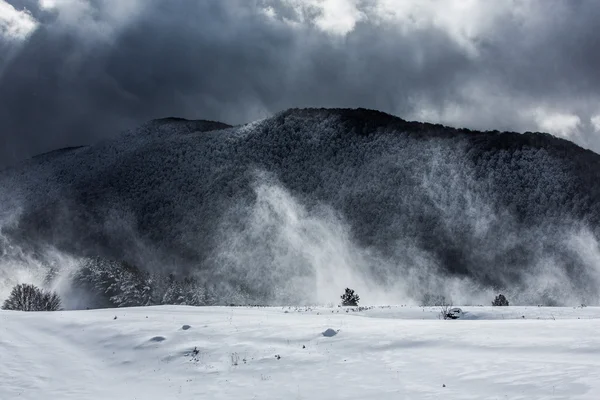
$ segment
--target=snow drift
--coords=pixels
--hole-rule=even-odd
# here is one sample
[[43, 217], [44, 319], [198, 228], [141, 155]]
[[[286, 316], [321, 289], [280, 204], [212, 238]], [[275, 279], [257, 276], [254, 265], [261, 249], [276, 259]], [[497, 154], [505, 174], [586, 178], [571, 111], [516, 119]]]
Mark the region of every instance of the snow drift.
[[[333, 309], [162, 306], [158, 307], [40, 313], [0, 312], [2, 368], [0, 372], [0, 399], [59, 399], [63, 400], [144, 399], [372, 399], [563, 399], [596, 400], [600, 391], [600, 336], [599, 308], [493, 307], [464, 308], [466, 320], [438, 320], [436, 308], [389, 307], [349, 313]], [[337, 332], [334, 336], [323, 336], [327, 329]]]

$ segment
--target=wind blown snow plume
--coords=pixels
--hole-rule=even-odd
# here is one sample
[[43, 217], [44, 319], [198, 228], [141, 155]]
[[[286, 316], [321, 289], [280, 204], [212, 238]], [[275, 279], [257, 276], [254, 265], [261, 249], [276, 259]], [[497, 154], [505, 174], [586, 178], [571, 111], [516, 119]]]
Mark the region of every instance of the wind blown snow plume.
[[235, 277], [245, 286], [263, 295], [257, 299], [258, 304], [267, 300], [273, 304], [337, 303], [340, 294], [347, 285], [354, 287], [373, 301], [376, 293], [364, 268], [369, 263], [352, 242], [349, 229], [331, 209], [324, 207], [309, 211], [302, 205], [272, 177], [267, 177], [265, 173], [259, 173], [255, 185], [256, 200], [252, 207], [233, 212], [246, 214], [241, 223], [233, 224], [226, 222], [222, 225], [220, 235], [221, 245], [217, 248], [215, 263], [219, 269], [218, 273], [224, 277]]

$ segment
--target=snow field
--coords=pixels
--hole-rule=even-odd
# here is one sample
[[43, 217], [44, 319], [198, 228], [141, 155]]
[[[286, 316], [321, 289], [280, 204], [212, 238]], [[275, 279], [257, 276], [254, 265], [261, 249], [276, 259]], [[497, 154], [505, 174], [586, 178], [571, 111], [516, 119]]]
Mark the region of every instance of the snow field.
[[[377, 307], [360, 311], [340, 308], [271, 308], [166, 306], [156, 307], [39, 313], [0, 312], [0, 399], [206, 399], [596, 399], [600, 398], [600, 308], [463, 307], [464, 319], [439, 321], [437, 308], [403, 307]], [[336, 331], [336, 335], [322, 335], [328, 328]]]

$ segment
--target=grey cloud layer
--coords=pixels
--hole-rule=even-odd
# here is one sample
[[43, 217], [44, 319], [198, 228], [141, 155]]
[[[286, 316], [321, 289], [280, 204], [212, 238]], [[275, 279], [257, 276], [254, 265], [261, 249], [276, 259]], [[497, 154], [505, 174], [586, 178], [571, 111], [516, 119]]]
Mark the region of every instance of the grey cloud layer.
[[[459, 20], [451, 24], [419, 23], [427, 13], [387, 18], [395, 0], [360, 1], [338, 0], [329, 4], [344, 4], [361, 13], [343, 33], [328, 28], [337, 16], [322, 22], [324, 10], [315, 1], [283, 0], [245, 1], [238, 0], [166, 1], [63, 1], [7, 0], [17, 11], [26, 7], [40, 25], [23, 43], [9, 43], [0, 34], [0, 49], [10, 49], [11, 58], [0, 59], [0, 166], [58, 147], [95, 142], [153, 117], [174, 116], [219, 120], [229, 123], [244, 123], [287, 108], [309, 106], [374, 108], [404, 117], [480, 129], [523, 130], [549, 130], [569, 138], [588, 148], [600, 150], [600, 141], [591, 119], [600, 114], [600, 37], [597, 33], [600, 3], [592, 0], [513, 2], [514, 8], [497, 12], [491, 2], [481, 2], [473, 16], [463, 15], [464, 21], [489, 15], [463, 43], [456, 35], [464, 30]], [[381, 4], [388, 6], [384, 14], [376, 10]]]

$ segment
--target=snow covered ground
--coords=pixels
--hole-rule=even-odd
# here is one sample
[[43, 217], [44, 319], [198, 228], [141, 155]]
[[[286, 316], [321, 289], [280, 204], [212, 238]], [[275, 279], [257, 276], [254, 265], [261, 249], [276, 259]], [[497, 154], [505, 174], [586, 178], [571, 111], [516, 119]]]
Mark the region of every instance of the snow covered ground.
[[[258, 308], [169, 306], [163, 307], [34, 313], [0, 311], [0, 399], [93, 399], [262, 399], [600, 399], [600, 308], [464, 307], [464, 319], [439, 321], [437, 308], [403, 307], [380, 307], [359, 311], [337, 308]], [[329, 337], [322, 335], [329, 328], [337, 334]]]

